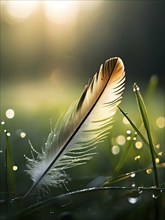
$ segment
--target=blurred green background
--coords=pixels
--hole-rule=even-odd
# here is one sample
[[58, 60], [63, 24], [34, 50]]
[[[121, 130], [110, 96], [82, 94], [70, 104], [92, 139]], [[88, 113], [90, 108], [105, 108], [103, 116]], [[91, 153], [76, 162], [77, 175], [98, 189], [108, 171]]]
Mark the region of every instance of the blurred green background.
[[[125, 111], [130, 112], [133, 119], [141, 126], [140, 118], [132, 89], [132, 85], [135, 81], [140, 86], [145, 95], [151, 119], [155, 140], [155, 144], [160, 144], [160, 152], [164, 150], [164, 92], [163, 88], [165, 72], [164, 66], [165, 48], [164, 40], [165, 38], [165, 15], [164, 11], [165, 5], [165, 1], [36, 1], [0, 1], [1, 28], [1, 121], [5, 121], [5, 127], [9, 130], [13, 156], [16, 167], [18, 181], [18, 190], [21, 194], [29, 188], [30, 183], [21, 188], [19, 186], [26, 181], [30, 181], [28, 176], [22, 177], [22, 173], [26, 168], [24, 154], [30, 157], [30, 147], [28, 142], [28, 138], [39, 152], [44, 143], [50, 130], [50, 118], [54, 126], [56, 121], [80, 95], [89, 78], [92, 78], [93, 74], [98, 71], [101, 64], [107, 59], [114, 56], [118, 56], [122, 58], [126, 68], [126, 88], [123, 101], [121, 106]], [[116, 139], [120, 135], [127, 136], [126, 130], [131, 129], [130, 125], [122, 124], [123, 117], [119, 112], [116, 117], [116, 121], [110, 137], [104, 145], [103, 150], [99, 148], [98, 160], [92, 164], [84, 166], [81, 171], [81, 175], [110, 175], [118, 162], [121, 154], [114, 155], [111, 151], [112, 143], [119, 144], [122, 152], [124, 143], [120, 145]], [[134, 157], [139, 155], [139, 151], [131, 154], [133, 160], [128, 160], [131, 166], [125, 168], [123, 172], [132, 170], [137, 168]], [[140, 154], [145, 155], [142, 162], [141, 167], [147, 167], [151, 162], [148, 149]], [[151, 78], [152, 89], [158, 82], [156, 93], [148, 92], [148, 84]], [[2, 148], [6, 143], [2, 133], [1, 144]], [[11, 109], [15, 112], [12, 118], [13, 111], [7, 113], [7, 109]], [[73, 170], [73, 176], [77, 177], [77, 172]], [[160, 118], [161, 123], [156, 121]], [[106, 157], [109, 151], [109, 158]], [[121, 124], [120, 130], [118, 124]]]

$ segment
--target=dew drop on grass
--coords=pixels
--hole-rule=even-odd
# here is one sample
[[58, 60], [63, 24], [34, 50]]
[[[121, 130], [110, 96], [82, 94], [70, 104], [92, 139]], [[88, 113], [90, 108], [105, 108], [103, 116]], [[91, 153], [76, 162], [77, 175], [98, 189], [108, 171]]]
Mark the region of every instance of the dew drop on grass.
[[157, 199], [159, 196], [159, 194], [153, 193], [152, 196], [153, 199]]
[[144, 192], [140, 189], [138, 189], [138, 193], [141, 194]]
[[135, 172], [134, 174], [133, 172], [130, 176], [133, 178], [136, 176]]
[[134, 204], [138, 201], [138, 198], [130, 197], [128, 199], [129, 203]]
[[4, 125], [6, 123], [3, 121], [2, 120], [1, 125]]

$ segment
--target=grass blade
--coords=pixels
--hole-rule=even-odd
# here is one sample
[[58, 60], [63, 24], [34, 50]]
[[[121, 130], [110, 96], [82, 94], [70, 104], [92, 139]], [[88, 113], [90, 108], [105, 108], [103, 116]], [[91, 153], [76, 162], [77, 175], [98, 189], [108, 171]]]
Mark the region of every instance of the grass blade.
[[[133, 122], [126, 112], [124, 112], [118, 105], [118, 107], [120, 111], [126, 118], [129, 122], [135, 131], [135, 133], [136, 131], [138, 135], [146, 146], [150, 147], [149, 143], [148, 142], [145, 138], [140, 131], [140, 129], [138, 129], [134, 122]], [[154, 150], [153, 148], [155, 156], [158, 157], [158, 155], [156, 151], [155, 152], [155, 148]]]
[[150, 151], [152, 160], [153, 168], [154, 172], [155, 182], [156, 187], [160, 187], [159, 186], [157, 171], [156, 164], [154, 154], [154, 147], [151, 131], [149, 122], [148, 117], [148, 116], [145, 104], [144, 105], [144, 101], [141, 95], [139, 89], [140, 91], [139, 87], [135, 84], [133, 85], [133, 89], [135, 93], [138, 105], [141, 115], [144, 125], [147, 135], [149, 144]]

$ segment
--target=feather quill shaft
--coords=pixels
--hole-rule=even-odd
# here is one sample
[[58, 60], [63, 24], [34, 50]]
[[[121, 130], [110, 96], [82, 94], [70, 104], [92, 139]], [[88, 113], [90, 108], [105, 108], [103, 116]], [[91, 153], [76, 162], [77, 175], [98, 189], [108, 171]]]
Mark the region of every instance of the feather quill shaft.
[[29, 191], [26, 193], [25, 197], [37, 186], [40, 188], [53, 186], [57, 187], [66, 183], [69, 179], [68, 175], [65, 172], [66, 169], [86, 163], [96, 153], [94, 150], [97, 144], [103, 141], [107, 136], [112, 125], [112, 118], [116, 111], [118, 105], [121, 101], [122, 95], [124, 88], [125, 74], [123, 62], [120, 58], [116, 57], [106, 61], [104, 65], [101, 65], [99, 72], [95, 74], [91, 82], [87, 84], [78, 102], [71, 106], [71, 107], [54, 129], [49, 135], [41, 154], [37, 153], [37, 158], [28, 159], [28, 172], [33, 180], [33, 184]]

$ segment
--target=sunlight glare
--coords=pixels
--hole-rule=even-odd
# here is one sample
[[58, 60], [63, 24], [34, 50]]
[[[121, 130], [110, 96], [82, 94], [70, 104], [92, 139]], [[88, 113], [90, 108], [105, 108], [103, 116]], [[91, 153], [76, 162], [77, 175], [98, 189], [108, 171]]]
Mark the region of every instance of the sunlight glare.
[[58, 24], [65, 24], [70, 23], [76, 20], [76, 18], [78, 14], [78, 8], [76, 3], [71, 1], [44, 1], [43, 3], [45, 14], [47, 18], [49, 21], [54, 22]]
[[38, 1], [21, 1], [15, 0], [17, 1], [13, 0], [15, 1], [7, 1], [6, 4], [6, 8], [8, 12], [13, 18], [18, 19], [26, 19], [32, 12], [38, 3]]

